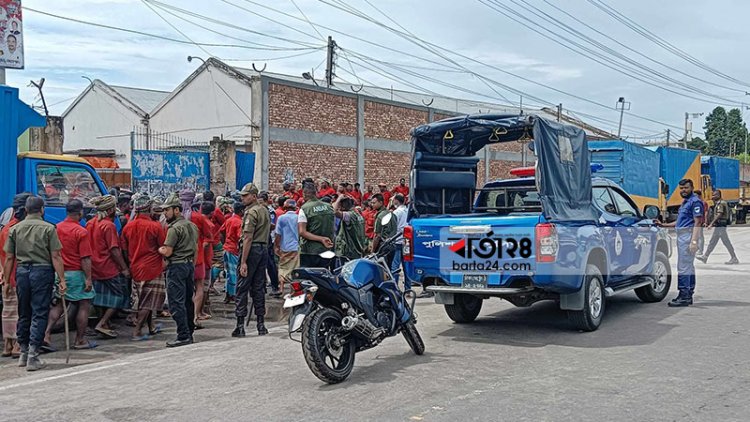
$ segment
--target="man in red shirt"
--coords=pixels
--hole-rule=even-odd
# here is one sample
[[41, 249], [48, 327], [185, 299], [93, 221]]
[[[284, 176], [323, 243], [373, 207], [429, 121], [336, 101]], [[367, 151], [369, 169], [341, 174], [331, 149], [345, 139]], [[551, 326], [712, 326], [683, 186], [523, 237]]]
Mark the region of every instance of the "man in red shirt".
[[363, 208], [362, 215], [365, 220], [365, 235], [371, 242], [374, 237], [374, 230], [375, 218], [377, 214], [377, 211], [373, 209], [371, 205], [369, 200], [365, 200], [363, 203], [364, 210]]
[[393, 188], [393, 194], [399, 194], [403, 195], [406, 201], [405, 203], [408, 203], [409, 193], [409, 188], [406, 184], [405, 178], [401, 178], [400, 180], [400, 184], [397, 186]]
[[227, 219], [220, 229], [221, 237], [223, 241], [224, 257], [224, 266], [226, 274], [226, 287], [225, 285], [226, 294], [225, 303], [229, 303], [236, 294], [237, 278], [237, 271], [239, 260], [239, 242], [241, 237], [242, 215], [244, 211], [244, 205], [240, 202], [234, 202], [234, 212], [231, 217]]
[[330, 180], [326, 179], [321, 179], [320, 185], [320, 189], [317, 194], [318, 199], [328, 196], [332, 198], [336, 195], [336, 191], [333, 187], [332, 189]]
[[[77, 302], [76, 325], [76, 336], [73, 349], [90, 349], [96, 347], [96, 343], [85, 340], [85, 334], [88, 323], [90, 304], [95, 295], [93, 287], [91, 258], [92, 254], [88, 231], [80, 225], [80, 221], [83, 217], [83, 203], [77, 199], [72, 199], [66, 206], [67, 218], [56, 225], [56, 230], [62, 245], [61, 253], [64, 265], [65, 277], [67, 285], [65, 296], [66, 302]], [[63, 314], [62, 302], [58, 302], [50, 310], [43, 347], [50, 348], [51, 334], [54, 325]], [[54, 294], [59, 297], [57, 290]]]
[[199, 231], [198, 251], [196, 255], [195, 264], [195, 293], [193, 297], [194, 305], [195, 325], [196, 329], [203, 329], [202, 325], [197, 322], [207, 318], [202, 314], [204, 299], [210, 284], [210, 274], [206, 269], [207, 265], [211, 265], [211, 260], [206, 258], [211, 256], [211, 250], [213, 242], [214, 230], [213, 225], [206, 216], [201, 213], [201, 202], [194, 202], [192, 208], [189, 220], [197, 226]]
[[116, 216], [116, 198], [110, 194], [100, 197], [94, 198], [90, 201], [97, 211], [97, 216], [88, 222], [86, 228], [88, 232], [91, 244], [92, 278], [96, 294], [93, 300], [94, 306], [104, 308], [105, 312], [94, 330], [104, 338], [117, 338], [117, 333], [110, 327], [109, 322], [118, 309], [125, 309], [129, 306], [130, 298], [128, 286], [130, 273], [122, 255], [116, 227], [114, 223]]
[[[163, 259], [158, 250], [165, 241], [166, 233], [158, 222], [153, 221], [150, 214], [153, 202], [148, 196], [144, 195], [136, 199], [133, 205], [137, 216], [122, 229], [121, 242], [123, 251], [129, 260], [132, 277], [138, 297], [138, 306], [136, 319], [131, 340], [135, 341], [146, 340], [159, 332], [152, 319], [153, 312], [161, 311], [166, 295], [166, 285], [163, 276]], [[142, 337], [141, 332], [144, 322], [148, 324], [149, 334]]]
[[373, 194], [374, 194], [372, 185], [368, 185], [367, 187], [367, 191], [364, 193], [362, 201], [369, 201]]
[[360, 184], [358, 183], [353, 184], [355, 185], [349, 184], [348, 183], [347, 189], [349, 196], [353, 198], [356, 206], [361, 206], [362, 202], [362, 193], [360, 189]]
[[380, 192], [383, 196], [384, 202], [384, 207], [388, 208], [390, 205], [391, 191], [390, 193], [387, 189], [387, 185], [384, 183], [379, 183], [378, 185]]
[[[297, 201], [302, 198], [301, 190], [297, 190], [294, 182], [287, 182], [283, 184], [283, 196], [289, 199], [293, 199]], [[283, 209], [283, 204], [282, 207]]]

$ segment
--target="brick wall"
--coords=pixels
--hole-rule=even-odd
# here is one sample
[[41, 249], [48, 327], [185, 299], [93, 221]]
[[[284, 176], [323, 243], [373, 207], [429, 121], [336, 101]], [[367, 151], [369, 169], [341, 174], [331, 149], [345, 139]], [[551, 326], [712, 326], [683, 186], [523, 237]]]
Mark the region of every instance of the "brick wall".
[[397, 185], [402, 177], [407, 179], [408, 184], [411, 161], [411, 154], [383, 151], [367, 150], [365, 156], [365, 175], [366, 185], [370, 184], [374, 186], [377, 192], [377, 183], [386, 183], [389, 189]]
[[[517, 167], [521, 167], [523, 163], [511, 161], [491, 160], [490, 165], [490, 181], [501, 179], [514, 178], [516, 177], [509, 174], [510, 170]], [[485, 166], [484, 159], [481, 159], [478, 165], [477, 180], [478, 187], [482, 187], [485, 183], [484, 177], [485, 175]]]
[[418, 126], [427, 122], [428, 114], [426, 110], [420, 110], [381, 103], [365, 101], [365, 137], [409, 141], [410, 139], [410, 131], [413, 127]]
[[271, 126], [275, 127], [336, 134], [341, 135], [356, 136], [356, 98], [330, 94], [278, 84], [270, 83], [269, 88], [269, 122]]
[[356, 166], [356, 150], [352, 148], [343, 148], [320, 145], [314, 145], [291, 143], [272, 139], [269, 144], [269, 189], [273, 192], [283, 192], [282, 184], [288, 170], [293, 171], [294, 179], [298, 184], [306, 177], [320, 178], [325, 177], [337, 182], [344, 181], [355, 182], [357, 177]]
[[453, 115], [439, 113], [435, 113], [434, 116], [434, 120], [436, 121], [446, 119], [452, 117], [456, 117]]

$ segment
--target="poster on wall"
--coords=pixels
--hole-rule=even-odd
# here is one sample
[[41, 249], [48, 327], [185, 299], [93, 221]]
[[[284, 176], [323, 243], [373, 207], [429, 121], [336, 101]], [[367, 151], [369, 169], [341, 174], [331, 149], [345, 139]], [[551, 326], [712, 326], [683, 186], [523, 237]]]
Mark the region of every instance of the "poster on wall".
[[24, 65], [23, 40], [23, 33], [21, 0], [0, 0], [0, 68], [23, 69]]

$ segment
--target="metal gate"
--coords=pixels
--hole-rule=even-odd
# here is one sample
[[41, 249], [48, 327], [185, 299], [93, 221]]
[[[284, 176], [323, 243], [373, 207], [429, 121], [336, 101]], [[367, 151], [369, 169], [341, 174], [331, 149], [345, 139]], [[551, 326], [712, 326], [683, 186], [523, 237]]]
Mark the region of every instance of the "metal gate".
[[147, 193], [151, 196], [157, 196], [166, 197], [171, 193], [187, 188], [200, 192], [209, 189], [210, 183], [210, 161], [207, 143], [200, 143], [183, 139], [169, 134], [158, 133], [150, 130], [139, 128], [131, 132], [131, 162], [133, 191]]
[[236, 187], [239, 191], [245, 184], [253, 182], [254, 178], [255, 153], [251, 152], [236, 151], [235, 162], [236, 160]]

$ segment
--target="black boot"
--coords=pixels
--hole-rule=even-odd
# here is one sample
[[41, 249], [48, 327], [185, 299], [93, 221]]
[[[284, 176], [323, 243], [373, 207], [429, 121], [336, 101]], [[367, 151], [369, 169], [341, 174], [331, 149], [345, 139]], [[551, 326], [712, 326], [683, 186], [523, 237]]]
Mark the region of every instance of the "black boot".
[[246, 335], [244, 327], [244, 317], [237, 317], [237, 320], [236, 327], [230, 336], [235, 337], [245, 337]]
[[678, 296], [667, 304], [670, 307], [684, 307], [692, 305], [693, 301], [691, 296], [684, 294], [681, 291]]
[[257, 319], [257, 323], [258, 335], [261, 336], [268, 334], [268, 330], [266, 328], [264, 324], [264, 316], [258, 316]]

